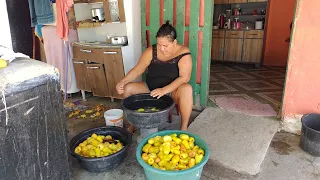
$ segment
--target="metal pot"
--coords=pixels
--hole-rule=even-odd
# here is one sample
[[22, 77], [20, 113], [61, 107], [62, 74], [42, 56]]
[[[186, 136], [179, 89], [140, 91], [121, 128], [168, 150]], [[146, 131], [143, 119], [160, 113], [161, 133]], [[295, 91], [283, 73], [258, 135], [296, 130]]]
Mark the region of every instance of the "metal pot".
[[111, 45], [127, 45], [128, 41], [127, 36], [114, 36], [116, 37], [111, 37], [110, 39]]
[[102, 8], [93, 8], [92, 10], [91, 8], [92, 16], [92, 21], [96, 22], [97, 21], [101, 22], [105, 21], [104, 13], [104, 9]]

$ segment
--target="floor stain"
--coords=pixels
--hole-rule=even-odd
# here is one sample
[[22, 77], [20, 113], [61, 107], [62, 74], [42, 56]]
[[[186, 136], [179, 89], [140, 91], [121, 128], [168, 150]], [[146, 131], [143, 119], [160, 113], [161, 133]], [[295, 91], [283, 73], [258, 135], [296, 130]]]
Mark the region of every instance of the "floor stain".
[[273, 165], [274, 163], [274, 166], [278, 167], [277, 166], [280, 164], [275, 162], [275, 161], [272, 161]]
[[283, 155], [289, 155], [289, 153], [293, 151], [293, 150], [290, 145], [284, 142], [280, 141], [272, 141], [270, 146], [274, 148], [278, 154]]

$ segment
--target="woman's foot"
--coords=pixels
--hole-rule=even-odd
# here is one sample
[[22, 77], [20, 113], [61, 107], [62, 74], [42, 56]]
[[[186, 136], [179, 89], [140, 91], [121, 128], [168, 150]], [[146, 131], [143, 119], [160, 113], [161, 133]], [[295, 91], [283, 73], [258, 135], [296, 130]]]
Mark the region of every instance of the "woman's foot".
[[135, 130], [135, 127], [133, 125], [129, 125], [129, 127], [127, 129], [128, 132], [132, 134], [134, 134]]

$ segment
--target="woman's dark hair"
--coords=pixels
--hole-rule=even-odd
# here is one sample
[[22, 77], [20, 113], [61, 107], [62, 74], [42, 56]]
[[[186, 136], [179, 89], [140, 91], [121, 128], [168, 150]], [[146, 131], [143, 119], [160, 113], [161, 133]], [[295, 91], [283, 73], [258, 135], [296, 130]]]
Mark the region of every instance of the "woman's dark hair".
[[177, 37], [177, 34], [175, 28], [168, 22], [170, 21], [166, 21], [166, 23], [161, 26], [158, 31], [156, 35], [157, 39], [159, 37], [164, 37], [168, 38], [172, 43]]

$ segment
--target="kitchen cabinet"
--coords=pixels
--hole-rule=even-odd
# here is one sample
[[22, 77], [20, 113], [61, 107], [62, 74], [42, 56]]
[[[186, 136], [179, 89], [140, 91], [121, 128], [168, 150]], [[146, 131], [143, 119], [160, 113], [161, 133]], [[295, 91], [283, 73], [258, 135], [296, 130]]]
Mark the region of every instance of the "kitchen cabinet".
[[216, 60], [223, 60], [224, 48], [225, 50], [224, 45], [224, 38], [213, 38], [212, 40], [212, 44], [211, 59]]
[[251, 30], [249, 31], [245, 31], [245, 36], [244, 34], [245, 39], [263, 39], [264, 35], [264, 31], [260, 30]]
[[214, 30], [212, 33], [212, 38], [224, 38], [225, 36], [225, 31], [223, 30]]
[[242, 39], [226, 39], [225, 41], [225, 45], [224, 60], [229, 61], [241, 62], [242, 49], [242, 45], [243, 41]]
[[[79, 89], [87, 91], [91, 91], [90, 87], [87, 81], [87, 72], [85, 63], [86, 64], [87, 64], [86, 60], [74, 59], [73, 60], [74, 69], [76, 76], [77, 87], [79, 88]], [[78, 77], [77, 75], [78, 73]]]
[[109, 95], [109, 92], [107, 84], [105, 69], [104, 70], [103, 64], [93, 63], [91, 64], [86, 64], [87, 75], [85, 78], [88, 80], [89, 84], [90, 87], [93, 94], [93, 95], [97, 96], [101, 96], [105, 97]]
[[124, 70], [123, 61], [122, 57], [121, 48], [109, 47], [101, 47], [85, 46], [77, 44], [73, 44], [73, 61], [77, 83], [78, 88], [83, 91], [87, 91], [91, 92], [96, 96], [108, 97], [115, 98], [122, 98], [118, 94], [116, 90], [116, 84], [125, 77]]
[[124, 77], [124, 68], [122, 59], [121, 50], [119, 49], [106, 49], [108, 50], [103, 50], [104, 58], [105, 69], [106, 71], [107, 82], [109, 90], [110, 96], [118, 98], [122, 98], [121, 97], [117, 92], [116, 88], [116, 84], [121, 81]]
[[233, 38], [242, 39], [244, 35], [244, 32], [242, 31], [227, 31], [226, 34], [226, 38]]
[[229, 4], [229, 0], [214, 0], [214, 4]]
[[267, 2], [267, 0], [248, 0], [248, 2]]
[[243, 62], [251, 63], [260, 64], [261, 59], [262, 55], [263, 41], [263, 39], [246, 39], [244, 40], [243, 53]]
[[229, 3], [247, 3], [247, 0], [229, 0]]
[[261, 61], [262, 55], [263, 44], [264, 32], [263, 30], [253, 30], [245, 31], [237, 30], [239, 31], [229, 30], [213, 30], [212, 41], [211, 59], [218, 61], [225, 61], [245, 63], [250, 63], [259, 66]]

